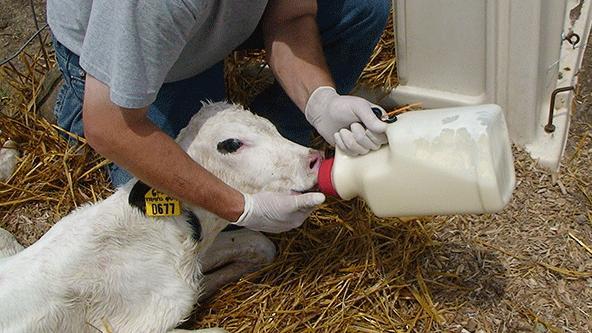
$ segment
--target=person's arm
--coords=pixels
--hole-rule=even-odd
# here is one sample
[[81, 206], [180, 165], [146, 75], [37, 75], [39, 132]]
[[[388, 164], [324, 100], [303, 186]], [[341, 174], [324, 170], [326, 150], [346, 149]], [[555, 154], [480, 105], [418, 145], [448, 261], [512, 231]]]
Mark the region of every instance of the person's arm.
[[85, 135], [90, 146], [98, 152], [129, 171], [147, 184], [183, 201], [203, 208], [229, 221], [253, 230], [278, 233], [299, 227], [314, 208], [326, 199], [322, 193], [308, 193], [302, 194], [261, 192], [253, 194], [242, 193], [224, 183], [190, 158], [174, 141], [151, 122], [146, 116], [147, 108], [137, 109], [127, 109], [114, 104], [109, 97], [109, 87], [87, 73], [83, 109], [83, 119]]
[[318, 87], [325, 86], [335, 87], [334, 83], [325, 60], [321, 44], [319, 32], [316, 20], [317, 5], [315, 0], [292, 1], [288, 0], [270, 0], [262, 21], [262, 26], [266, 50], [267, 60], [275, 76], [286, 92], [300, 109], [304, 111], [307, 102], [310, 96]]
[[344, 151], [352, 155], [364, 154], [371, 150], [375, 150], [388, 141], [385, 134], [386, 125], [375, 116], [371, 108], [376, 106], [359, 97], [340, 95], [335, 91], [335, 85], [325, 60], [316, 19], [317, 10], [316, 0], [293, 1], [289, 0], [270, 0], [262, 21], [263, 33], [268, 62], [275, 76], [288, 95], [305, 114], [306, 118], [330, 144], [335, 144]]
[[178, 146], [176, 142], [158, 128], [146, 117], [147, 109], [125, 109], [111, 102], [109, 98], [109, 87], [87, 74], [83, 110], [83, 116], [85, 135], [89, 143], [97, 152], [118, 164], [148, 184], [187, 202], [193, 203], [229, 221], [236, 221], [243, 212], [243, 197], [240, 192], [225, 184], [194, 161]]

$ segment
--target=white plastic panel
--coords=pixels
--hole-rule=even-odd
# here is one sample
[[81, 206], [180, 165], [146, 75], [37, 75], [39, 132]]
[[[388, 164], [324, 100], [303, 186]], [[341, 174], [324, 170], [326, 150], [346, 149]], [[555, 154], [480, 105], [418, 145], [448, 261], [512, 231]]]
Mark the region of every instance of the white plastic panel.
[[467, 104], [473, 104], [485, 101], [486, 59], [486, 0], [450, 0], [444, 1], [422, 0], [397, 1], [396, 11], [398, 71], [402, 89], [412, 90], [419, 89], [426, 95], [435, 94], [434, 99], [467, 99]]
[[[556, 129], [553, 134], [546, 133], [543, 128], [547, 120], [551, 93], [555, 88], [576, 85], [576, 74], [579, 68], [590, 29], [590, 0], [448, 0], [444, 1], [424, 0], [395, 0], [398, 70], [401, 83], [382, 103], [388, 105], [422, 102], [425, 108], [432, 108], [491, 103], [499, 104], [505, 111], [511, 139], [515, 143], [525, 147], [544, 166], [553, 171], [557, 171], [565, 143], [569, 122], [570, 94], [560, 94], [556, 101], [554, 122]], [[572, 30], [582, 38], [576, 49], [561, 39]], [[372, 97], [371, 91], [361, 94]]]
[[[564, 40], [557, 49], [550, 50], [546, 48], [541, 49], [541, 54], [544, 58], [544, 66], [540, 70], [547, 74], [539, 84], [543, 86], [538, 88], [544, 95], [539, 96], [537, 108], [538, 114], [535, 138], [524, 145], [533, 157], [539, 160], [540, 164], [555, 172], [559, 170], [560, 160], [565, 148], [573, 103], [573, 93], [564, 93], [558, 94], [553, 106], [554, 110], [553, 124], [557, 127], [553, 133], [544, 132], [544, 127], [547, 122], [552, 91], [557, 88], [573, 86], [577, 86], [577, 75], [580, 69], [591, 25], [591, 6], [590, 1], [580, 0], [568, 0], [563, 15], [564, 19], [561, 23], [561, 39], [565, 38], [571, 32], [577, 33], [581, 40], [575, 47]], [[549, 19], [558, 13], [547, 12], [546, 14]], [[544, 46], [551, 43], [547, 42]]]

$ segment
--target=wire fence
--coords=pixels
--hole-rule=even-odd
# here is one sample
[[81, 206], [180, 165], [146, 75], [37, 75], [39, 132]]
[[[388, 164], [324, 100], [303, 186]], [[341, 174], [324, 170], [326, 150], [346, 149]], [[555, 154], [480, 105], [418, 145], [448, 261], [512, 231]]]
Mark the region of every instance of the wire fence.
[[[0, 76], [3, 85], [7, 85], [12, 88], [21, 103], [33, 99], [35, 102], [37, 95], [43, 84], [43, 82], [48, 71], [56, 65], [51, 46], [51, 34], [47, 23], [40, 23], [38, 19], [33, 0], [29, 0], [29, 6], [34, 23], [35, 32], [25, 40], [22, 43], [15, 52], [0, 61]], [[33, 102], [29, 105], [28, 109], [35, 108], [37, 103]]]

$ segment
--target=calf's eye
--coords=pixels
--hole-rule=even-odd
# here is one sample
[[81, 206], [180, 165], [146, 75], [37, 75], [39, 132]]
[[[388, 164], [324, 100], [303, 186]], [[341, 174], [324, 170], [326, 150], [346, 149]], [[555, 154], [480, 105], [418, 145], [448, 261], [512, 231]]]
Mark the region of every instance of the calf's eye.
[[217, 149], [220, 153], [225, 154], [232, 153], [238, 150], [243, 144], [239, 139], [229, 139], [222, 141], [217, 144]]

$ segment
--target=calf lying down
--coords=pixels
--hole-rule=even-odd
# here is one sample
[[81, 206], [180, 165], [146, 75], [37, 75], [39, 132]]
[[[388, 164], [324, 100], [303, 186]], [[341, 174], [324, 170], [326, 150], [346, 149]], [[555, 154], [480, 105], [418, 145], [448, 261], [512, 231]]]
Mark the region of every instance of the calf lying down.
[[[275, 246], [263, 234], [245, 229], [219, 233], [228, 225], [227, 221], [197, 207], [184, 203], [182, 216], [152, 217], [146, 215], [145, 206], [138, 202], [149, 189], [139, 181], [132, 180], [104, 201], [83, 206], [59, 221], [37, 242], [24, 250], [7, 231], [0, 229], [0, 332], [95, 332], [109, 328], [114, 332], [182, 332], [174, 328], [188, 316], [199, 298], [210, 294], [222, 285], [271, 261], [275, 255]], [[193, 159], [228, 184], [244, 192], [271, 191], [303, 191], [315, 186], [319, 153], [282, 138], [270, 122], [235, 105], [216, 103], [204, 105], [176, 140]], [[224, 330], [206, 329], [199, 332]]]

